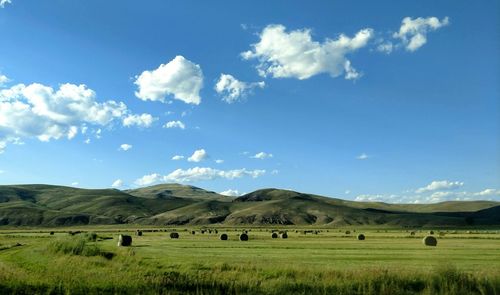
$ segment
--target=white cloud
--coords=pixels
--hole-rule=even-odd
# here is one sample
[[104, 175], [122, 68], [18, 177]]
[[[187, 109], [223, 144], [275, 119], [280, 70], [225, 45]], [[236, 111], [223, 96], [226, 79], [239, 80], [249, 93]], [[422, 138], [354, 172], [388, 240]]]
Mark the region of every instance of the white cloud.
[[485, 189], [485, 190], [475, 193], [474, 192], [474, 196], [486, 197], [495, 196], [500, 196], [500, 190], [498, 189]]
[[144, 127], [146, 128], [151, 126], [158, 118], [152, 116], [151, 114], [144, 113], [140, 115], [132, 114], [131, 114], [123, 118], [123, 125], [127, 127], [133, 126]]
[[170, 121], [166, 123], [163, 127], [164, 128], [174, 128], [185, 129], [186, 127], [184, 123], [178, 120], [176, 121]]
[[436, 30], [449, 24], [449, 19], [447, 16], [440, 21], [437, 17], [432, 17], [424, 18], [420, 17], [413, 19], [410, 17], [405, 17], [402, 21], [399, 31], [393, 34], [393, 37], [400, 40], [407, 51], [414, 51], [418, 49], [424, 45], [427, 41], [427, 33]]
[[240, 81], [235, 78], [231, 75], [227, 74], [221, 74], [219, 79], [215, 86], [215, 90], [217, 93], [222, 95], [222, 100], [228, 103], [232, 103], [241, 100], [239, 99], [244, 98], [255, 88], [262, 88], [266, 85], [264, 81], [251, 83], [247, 82]]
[[385, 41], [385, 42], [379, 44], [376, 49], [378, 50], [376, 51], [382, 52], [388, 54], [393, 53], [391, 52], [395, 49], [393, 43], [389, 41]]
[[262, 159], [262, 160], [264, 159], [273, 158], [273, 154], [268, 153], [264, 152], [260, 152], [251, 157], [252, 158], [258, 159]]
[[6, 4], [10, 4], [12, 3], [11, 0], [0, 0], [0, 8], [4, 8]]
[[296, 78], [302, 80], [323, 73], [327, 73], [332, 77], [337, 77], [343, 74], [347, 68], [352, 69], [345, 74], [347, 79], [353, 79], [356, 72], [351, 66], [349, 61], [345, 56], [365, 46], [373, 35], [373, 30], [368, 28], [361, 30], [352, 38], [342, 34], [336, 39], [327, 39], [322, 43], [312, 40], [311, 32], [309, 29], [297, 30], [286, 32], [286, 28], [282, 25], [268, 25], [260, 34], [260, 41], [252, 46], [252, 50], [241, 53], [244, 59], [258, 59], [259, 63], [257, 69], [260, 75], [264, 77], [269, 76], [276, 78]]
[[114, 120], [123, 116], [128, 112], [126, 105], [122, 102], [118, 102], [111, 100], [103, 102], [97, 102], [95, 92], [84, 85], [63, 84], [56, 90], [51, 87], [35, 83], [27, 86], [23, 84], [18, 84], [6, 89], [0, 89], [0, 133], [7, 137], [35, 137], [42, 141], [48, 141], [65, 137], [72, 139], [81, 127], [87, 124], [106, 126], [111, 125]]
[[200, 66], [186, 59], [182, 56], [177, 56], [166, 64], [162, 64], [155, 70], [142, 72], [136, 79], [135, 83], [139, 89], [134, 93], [137, 97], [143, 100], [162, 101], [163, 103], [168, 95], [173, 95], [173, 97], [186, 103], [198, 105], [201, 101], [199, 93], [203, 85], [203, 74]]
[[203, 167], [194, 167], [186, 170], [178, 169], [165, 176], [165, 181], [182, 182], [193, 182], [207, 180], [212, 180], [221, 178], [230, 180], [247, 176], [254, 178], [256, 178], [264, 174], [266, 170], [248, 170], [244, 168], [243, 169], [229, 170], [220, 170], [211, 168]]
[[112, 184], [111, 187], [115, 188], [119, 188], [123, 186], [124, 183], [123, 182], [121, 179], [119, 179], [115, 180]]
[[457, 182], [459, 181], [452, 182], [445, 180], [441, 180], [443, 181], [433, 181], [428, 185], [424, 187], [418, 189], [414, 192], [419, 193], [430, 192], [440, 190], [446, 190], [455, 189], [463, 186], [464, 182]]
[[146, 175], [138, 179], [134, 182], [136, 185], [143, 186], [161, 182], [174, 182], [181, 183], [203, 181], [219, 179], [226, 179], [230, 180], [238, 178], [247, 177], [257, 178], [265, 174], [265, 170], [248, 170], [244, 168], [232, 170], [221, 170], [205, 167], [195, 167], [184, 170], [180, 169], [173, 171], [167, 175], [163, 176], [157, 173]]
[[199, 162], [207, 158], [208, 156], [207, 152], [203, 149], [198, 149], [200, 150], [196, 150], [188, 159], [189, 162]]
[[215, 162], [215, 163], [220, 164], [224, 163], [224, 160], [220, 159], [216, 159]]
[[451, 190], [462, 186], [463, 183], [459, 182], [434, 182], [424, 188], [417, 190], [416, 194], [412, 194], [410, 190], [403, 194], [366, 194], [358, 195], [355, 199], [356, 201], [373, 202], [402, 203], [413, 203], [417, 204], [430, 203], [435, 203], [449, 201], [461, 201], [484, 200], [500, 200], [500, 189], [485, 189], [479, 192], [455, 191]]
[[9, 144], [21, 145], [25, 143], [21, 141], [20, 138], [16, 137], [8, 136], [9, 137], [1, 138], [0, 139], [0, 153], [1, 155], [4, 151], [8, 143]]
[[369, 158], [369, 156], [365, 153], [364, 153], [360, 154], [360, 155], [356, 157], [356, 159], [361, 160], [365, 160]]
[[144, 176], [138, 179], [134, 182], [135, 184], [141, 186], [145, 186], [150, 185], [154, 183], [160, 182], [165, 178], [159, 174], [155, 173], [148, 175], [144, 175]]
[[355, 80], [359, 79], [362, 75], [362, 73], [359, 73], [356, 69], [351, 66], [351, 62], [348, 60], [346, 60], [344, 64], [345, 75], [345, 79], [350, 80]]
[[3, 75], [0, 75], [0, 86], [2, 86], [6, 83], [10, 81], [10, 80], [7, 76]]
[[237, 197], [243, 195], [237, 190], [230, 189], [223, 191], [218, 194], [220, 194], [226, 196]]
[[175, 161], [180, 160], [184, 159], [184, 156], [180, 155], [175, 155], [170, 159], [173, 160], [177, 160]]
[[72, 181], [71, 186], [78, 186], [79, 184], [79, 182], [73, 182]]
[[128, 144], [121, 144], [119, 150], [126, 151], [130, 150], [132, 147], [132, 145]]

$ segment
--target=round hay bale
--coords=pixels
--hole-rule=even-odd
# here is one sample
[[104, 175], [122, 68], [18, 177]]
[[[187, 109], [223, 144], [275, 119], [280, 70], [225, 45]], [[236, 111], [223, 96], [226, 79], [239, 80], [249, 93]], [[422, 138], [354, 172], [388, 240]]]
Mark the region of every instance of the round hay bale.
[[128, 235], [124, 235], [120, 234], [118, 240], [118, 246], [131, 246], [132, 242], [132, 237]]
[[143, 232], [139, 230], [136, 231], [136, 236], [142, 236], [143, 234]]
[[243, 233], [239, 235], [240, 242], [241, 241], [248, 241], [249, 238], [247, 234], [245, 233]]
[[50, 235], [54, 235], [54, 231], [52, 231], [51, 230]]
[[179, 237], [179, 233], [175, 232], [171, 232], [170, 234], [170, 238], [173, 239], [178, 239]]
[[274, 232], [274, 234], [273, 232], [271, 236], [273, 239], [278, 238], [278, 234]]
[[434, 231], [430, 230], [432, 231], [429, 231], [429, 233], [430, 235], [434, 235]]
[[192, 232], [191, 230], [191, 234], [194, 235], [197, 233], [193, 230]]
[[425, 236], [423, 240], [423, 244], [427, 246], [437, 246], [437, 239], [433, 236]]
[[411, 236], [415, 236], [416, 233], [413, 231], [411, 232], [410, 233]]
[[358, 234], [357, 237], [357, 239], [361, 241], [364, 240], [365, 240], [365, 235], [363, 234]]
[[345, 234], [348, 235], [351, 233], [348, 229], [346, 232], [345, 230]]
[[228, 235], [224, 233], [220, 235], [220, 240], [225, 240], [223, 241], [228, 240]]
[[288, 237], [287, 233], [285, 232], [284, 232], [280, 234], [280, 237], [283, 239], [287, 239]]

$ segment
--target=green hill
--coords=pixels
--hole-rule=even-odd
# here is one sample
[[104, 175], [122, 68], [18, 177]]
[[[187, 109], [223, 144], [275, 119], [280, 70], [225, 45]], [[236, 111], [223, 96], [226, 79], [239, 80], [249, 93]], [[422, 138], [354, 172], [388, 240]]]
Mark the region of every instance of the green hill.
[[500, 203], [491, 201], [447, 202], [432, 204], [390, 204], [375, 202], [357, 202], [279, 189], [262, 189], [237, 198], [225, 196], [193, 186], [176, 184], [163, 184], [142, 188], [122, 191], [114, 189], [84, 189], [61, 186], [45, 185], [0, 185], [0, 225], [9, 226], [57, 226], [99, 224], [199, 225], [217, 224], [234, 225], [305, 225], [328, 226], [366, 225], [381, 225], [411, 227], [482, 225], [500, 225]]

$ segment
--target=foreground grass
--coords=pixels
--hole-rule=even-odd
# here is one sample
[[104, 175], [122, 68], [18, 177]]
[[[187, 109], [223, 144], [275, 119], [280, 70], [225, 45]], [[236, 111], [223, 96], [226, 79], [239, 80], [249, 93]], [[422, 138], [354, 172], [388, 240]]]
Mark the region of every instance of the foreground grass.
[[[0, 245], [22, 244], [18, 246], [0, 250], [0, 294], [93, 294], [97, 293], [152, 294], [500, 294], [500, 237], [491, 236], [475, 239], [441, 238], [437, 248], [422, 247], [419, 239], [403, 239], [401, 234], [367, 234], [367, 240], [362, 242], [332, 234], [305, 236], [291, 233], [289, 240], [270, 240], [267, 232], [250, 233], [251, 240], [247, 242], [236, 241], [236, 233], [230, 233], [230, 241], [219, 241], [216, 235], [189, 235], [183, 232], [180, 240], [171, 240], [163, 233], [147, 233], [142, 237], [134, 237], [133, 248], [116, 248], [116, 233], [102, 233], [103, 236], [114, 236], [115, 240], [89, 240], [79, 236], [69, 237], [61, 233], [54, 237], [38, 233], [0, 235]], [[111, 258], [98, 253], [113, 253]]]

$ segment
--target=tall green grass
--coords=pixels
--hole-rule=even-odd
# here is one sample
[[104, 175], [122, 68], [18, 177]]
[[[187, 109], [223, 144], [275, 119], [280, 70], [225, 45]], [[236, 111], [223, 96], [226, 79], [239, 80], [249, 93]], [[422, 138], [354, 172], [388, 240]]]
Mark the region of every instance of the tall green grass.
[[70, 255], [93, 256], [109, 256], [109, 253], [102, 250], [97, 244], [93, 243], [89, 243], [89, 241], [95, 241], [97, 236], [89, 235], [84, 236], [75, 238], [63, 238], [52, 241], [47, 245], [47, 251], [54, 253], [68, 254]]

